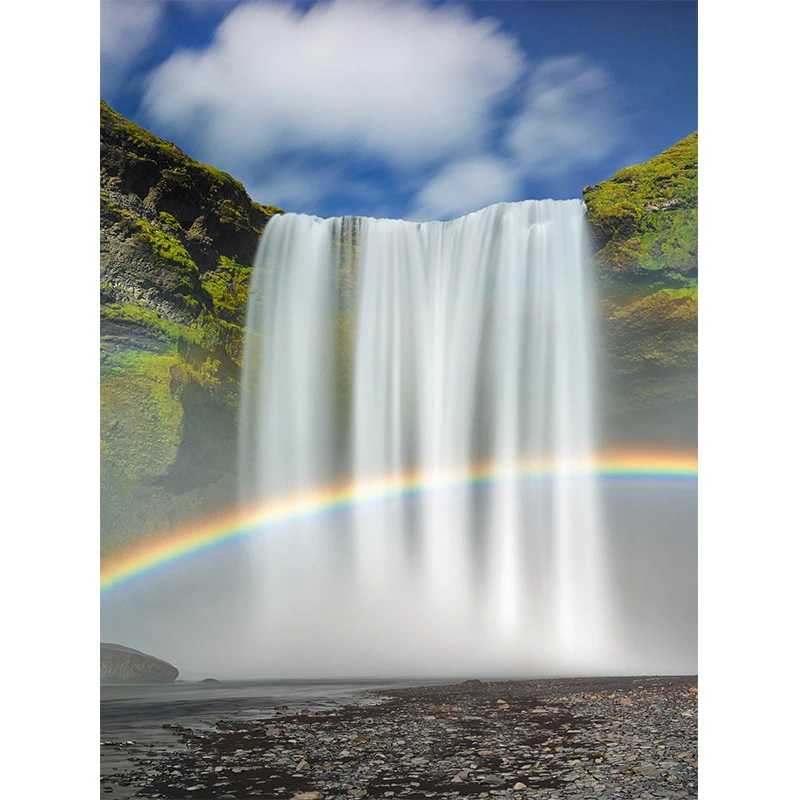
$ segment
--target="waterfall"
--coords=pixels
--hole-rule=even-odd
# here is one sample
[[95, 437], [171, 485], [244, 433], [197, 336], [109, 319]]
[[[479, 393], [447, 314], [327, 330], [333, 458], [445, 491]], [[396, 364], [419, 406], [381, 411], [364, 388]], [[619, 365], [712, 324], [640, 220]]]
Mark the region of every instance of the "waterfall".
[[582, 202], [575, 200], [502, 203], [446, 223], [360, 218], [321, 219], [292, 213], [271, 220], [261, 241], [253, 273], [246, 332], [240, 429], [242, 503], [247, 506], [339, 485], [348, 501], [252, 537], [253, 626], [262, 642], [264, 670], [274, 675], [529, 674], [602, 672], [613, 653], [614, 621], [601, 511], [592, 465], [595, 442], [595, 305]]

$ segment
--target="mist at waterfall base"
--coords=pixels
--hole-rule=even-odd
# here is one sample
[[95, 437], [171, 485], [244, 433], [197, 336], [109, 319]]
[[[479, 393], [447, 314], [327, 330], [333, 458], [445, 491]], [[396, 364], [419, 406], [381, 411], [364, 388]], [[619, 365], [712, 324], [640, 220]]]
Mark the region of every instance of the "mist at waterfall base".
[[[591, 674], [624, 671], [631, 656], [621, 625], [623, 598], [617, 591], [597, 477], [580, 470], [596, 450], [596, 301], [590, 273], [583, 204], [579, 201], [530, 201], [495, 205], [451, 222], [418, 223], [360, 218], [321, 219], [290, 214], [273, 222], [263, 241], [252, 281], [244, 367], [240, 472], [245, 504], [344, 482], [367, 488], [376, 480], [403, 486], [409, 474], [420, 474], [434, 486], [413, 496], [361, 504], [346, 513], [296, 523], [253, 540], [250, 562], [268, 672], [294, 674], [323, 669], [334, 674], [445, 674], [449, 672]], [[499, 478], [480, 486], [436, 486], [436, 477], [487, 463]], [[529, 459], [552, 465], [552, 475], [531, 482], [513, 478], [519, 462]]]
[[[240, 412], [240, 480], [244, 506], [320, 487], [340, 485], [416, 487], [275, 526], [149, 579], [131, 594], [104, 602], [103, 633], [173, 662], [185, 677], [260, 678], [417, 677], [521, 677], [614, 674], [694, 674], [696, 670], [696, 485], [603, 482], [582, 466], [591, 462], [600, 439], [597, 388], [602, 369], [583, 205], [580, 201], [530, 201], [499, 204], [450, 222], [419, 223], [361, 218], [329, 219], [290, 214], [272, 219], [259, 247], [250, 290]], [[490, 479], [479, 483], [438, 481], [438, 476], [467, 474], [478, 465], [489, 465]], [[520, 480], [515, 471], [521, 461], [548, 464], [545, 476]]]

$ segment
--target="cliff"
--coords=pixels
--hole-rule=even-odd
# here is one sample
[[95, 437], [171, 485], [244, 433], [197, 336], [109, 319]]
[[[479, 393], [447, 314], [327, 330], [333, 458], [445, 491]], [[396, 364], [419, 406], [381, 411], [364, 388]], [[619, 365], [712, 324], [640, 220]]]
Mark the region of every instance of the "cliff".
[[113, 549], [135, 536], [182, 522], [232, 501], [235, 495], [237, 404], [246, 301], [252, 261], [260, 235], [269, 218], [282, 210], [252, 202], [241, 184], [225, 173], [195, 161], [173, 145], [136, 126], [101, 102], [100, 112], [101, 518], [103, 550]]
[[696, 444], [697, 403], [698, 225], [698, 136], [695, 132], [649, 161], [620, 170], [607, 181], [584, 189], [583, 195], [594, 240], [594, 264], [600, 288], [606, 378], [603, 395], [609, 438], [615, 443], [648, 441], [690, 445]]
[[[212, 167], [199, 163], [174, 146], [137, 126], [100, 102], [101, 453], [101, 539], [103, 552], [114, 550], [143, 535], [186, 522], [230, 505], [236, 498], [237, 409], [245, 314], [252, 261], [261, 231], [278, 209], [253, 202], [239, 181]], [[644, 443], [695, 444], [697, 396], [697, 134], [693, 134], [648, 162], [623, 169], [604, 182], [583, 191], [594, 242], [594, 265], [600, 286], [603, 342], [606, 350], [606, 377], [601, 393], [608, 444]]]

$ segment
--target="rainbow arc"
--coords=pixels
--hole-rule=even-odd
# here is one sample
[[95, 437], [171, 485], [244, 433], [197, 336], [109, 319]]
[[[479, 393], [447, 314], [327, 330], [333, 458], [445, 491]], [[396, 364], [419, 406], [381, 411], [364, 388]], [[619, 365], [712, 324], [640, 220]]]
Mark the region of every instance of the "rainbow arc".
[[423, 473], [418, 471], [384, 477], [373, 480], [322, 487], [269, 500], [256, 506], [229, 511], [195, 524], [141, 540], [133, 546], [109, 555], [101, 564], [101, 591], [105, 592], [128, 583], [138, 577], [176, 564], [184, 559], [236, 539], [263, 534], [274, 528], [301, 520], [354, 508], [362, 504], [379, 502], [431, 492], [485, 485], [505, 481], [553, 480], [563, 476], [593, 478], [604, 481], [641, 482], [666, 485], [697, 482], [697, 456], [695, 452], [630, 452], [604, 454], [592, 460], [563, 462], [521, 461], [511, 468], [505, 465], [483, 464], [467, 469]]

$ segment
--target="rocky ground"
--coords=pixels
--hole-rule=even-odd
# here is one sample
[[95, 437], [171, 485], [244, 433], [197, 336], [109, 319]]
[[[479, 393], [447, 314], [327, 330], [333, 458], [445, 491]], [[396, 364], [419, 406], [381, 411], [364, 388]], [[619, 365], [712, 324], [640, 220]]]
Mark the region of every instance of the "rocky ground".
[[609, 799], [693, 798], [697, 796], [697, 683], [695, 677], [648, 677], [540, 680], [499, 682], [468, 681], [460, 684], [396, 690], [382, 693], [383, 703], [363, 702], [332, 711], [288, 713], [278, 707], [270, 718], [256, 721], [219, 721], [213, 731], [197, 731], [170, 725], [186, 748], [157, 759], [127, 743], [108, 743], [110, 747], [130, 747], [132, 768], [103, 779], [102, 792], [113, 793], [115, 784], [138, 788], [139, 797], [226, 800], [245, 798], [284, 798], [298, 800], [350, 800], [364, 798], [578, 798]]

